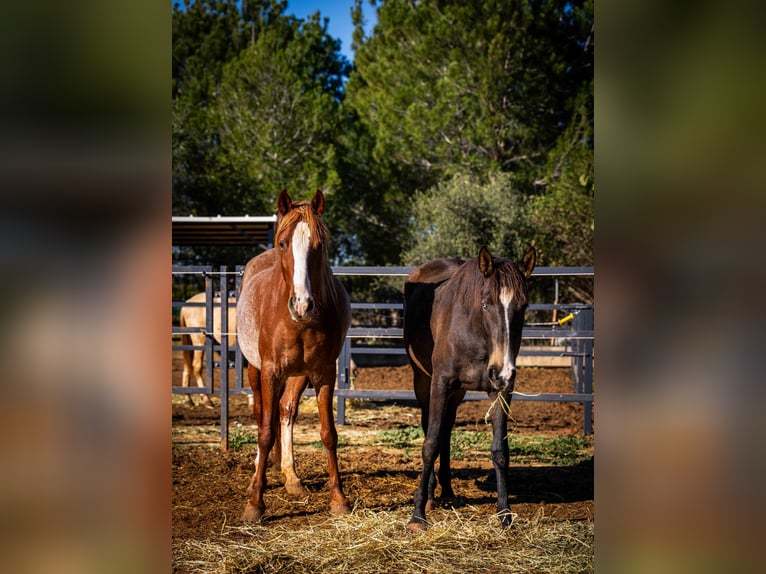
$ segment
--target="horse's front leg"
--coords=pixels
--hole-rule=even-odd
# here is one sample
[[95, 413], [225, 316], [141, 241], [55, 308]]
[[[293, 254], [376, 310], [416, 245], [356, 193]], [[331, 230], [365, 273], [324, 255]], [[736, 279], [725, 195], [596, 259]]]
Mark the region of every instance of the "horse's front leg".
[[266, 470], [268, 456], [273, 446], [276, 435], [275, 430], [278, 424], [279, 400], [279, 381], [271, 369], [262, 368], [260, 377], [261, 415], [258, 421], [258, 453], [256, 459], [256, 469], [251, 482], [251, 495], [242, 515], [242, 520], [246, 522], [257, 521], [265, 511], [265, 505], [263, 499], [263, 494], [267, 485]]
[[418, 487], [414, 496], [414, 512], [406, 528], [411, 532], [417, 532], [426, 528], [426, 506], [428, 498], [429, 482], [432, 478], [436, 458], [439, 452], [440, 431], [446, 407], [447, 393], [447, 380], [437, 380], [434, 374], [430, 398], [428, 427], [422, 450], [423, 469]]
[[295, 470], [293, 443], [293, 434], [294, 424], [298, 414], [299, 399], [308, 382], [308, 378], [304, 376], [288, 378], [283, 396], [280, 401], [279, 414], [280, 429], [279, 433], [281, 461], [280, 459], [281, 472], [285, 480], [285, 488], [289, 494], [298, 496], [306, 493], [305, 489]]
[[[502, 525], [508, 528], [512, 523], [512, 516], [509, 508], [507, 486], [507, 476], [509, 465], [509, 450], [507, 438], [507, 414], [502, 405], [497, 405], [492, 416], [493, 438], [491, 449], [491, 456], [496, 474], [497, 490], [497, 515]], [[507, 389], [502, 392], [506, 404], [510, 404], [511, 396], [511, 391]], [[496, 399], [498, 394], [494, 392], [489, 394], [492, 401]]]
[[349, 503], [343, 491], [338, 467], [337, 454], [337, 432], [334, 424], [332, 403], [335, 372], [332, 368], [320, 377], [312, 377], [312, 382], [316, 390], [317, 401], [320, 420], [320, 436], [327, 455], [329, 480], [328, 485], [331, 491], [330, 512], [334, 515], [344, 515], [350, 512]]

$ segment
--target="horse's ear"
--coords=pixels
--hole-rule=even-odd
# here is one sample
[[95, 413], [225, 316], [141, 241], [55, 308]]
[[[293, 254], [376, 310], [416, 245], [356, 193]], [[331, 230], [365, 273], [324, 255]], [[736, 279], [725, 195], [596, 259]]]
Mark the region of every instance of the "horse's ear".
[[481, 272], [485, 277], [489, 277], [493, 271], [493, 265], [492, 256], [486, 246], [482, 246], [479, 253], [478, 260], [479, 268]]
[[292, 201], [287, 192], [286, 189], [282, 189], [278, 197], [278, 211], [280, 216], [284, 216], [291, 210], [292, 206]]
[[313, 210], [317, 215], [321, 217], [323, 215], [325, 207], [325, 203], [324, 196], [321, 189], [317, 189], [315, 194], [311, 201], [311, 206]]
[[526, 278], [530, 277], [535, 266], [536, 260], [536, 252], [535, 247], [531, 246], [523, 256], [521, 261], [518, 266]]

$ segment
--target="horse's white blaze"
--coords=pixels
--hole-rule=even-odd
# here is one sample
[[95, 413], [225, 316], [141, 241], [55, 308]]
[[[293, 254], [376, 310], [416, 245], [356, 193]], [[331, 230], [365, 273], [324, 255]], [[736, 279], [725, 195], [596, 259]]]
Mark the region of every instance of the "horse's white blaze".
[[311, 296], [311, 288], [307, 266], [310, 241], [310, 229], [307, 223], [302, 221], [297, 224], [293, 234], [292, 243], [292, 247], [294, 262], [294, 268], [293, 283], [296, 305], [297, 309], [302, 312], [307, 306]]
[[510, 379], [515, 371], [515, 364], [511, 349], [510, 326], [510, 305], [513, 299], [514, 291], [508, 288], [502, 288], [500, 295], [500, 301], [503, 307], [505, 334], [504, 341], [504, 349], [503, 366], [499, 376], [505, 379]]

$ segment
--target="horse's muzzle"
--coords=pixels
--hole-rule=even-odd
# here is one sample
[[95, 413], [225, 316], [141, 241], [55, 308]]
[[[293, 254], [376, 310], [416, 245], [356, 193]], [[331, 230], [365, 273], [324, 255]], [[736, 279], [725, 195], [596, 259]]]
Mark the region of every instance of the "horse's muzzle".
[[492, 388], [496, 391], [501, 392], [507, 389], [513, 390], [515, 381], [516, 369], [512, 369], [510, 377], [501, 376], [501, 369], [493, 366], [488, 368], [488, 379]]
[[295, 297], [291, 297], [288, 301], [288, 308], [291, 318], [295, 322], [306, 322], [311, 319], [311, 315], [315, 307], [313, 298], [309, 298], [306, 302], [298, 302]]

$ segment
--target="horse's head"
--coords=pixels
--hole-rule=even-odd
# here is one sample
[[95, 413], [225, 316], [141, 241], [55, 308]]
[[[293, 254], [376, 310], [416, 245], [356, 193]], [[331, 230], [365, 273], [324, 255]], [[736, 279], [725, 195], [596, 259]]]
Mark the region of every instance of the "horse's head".
[[288, 311], [292, 320], [296, 322], [310, 321], [315, 305], [311, 282], [312, 277], [317, 278], [326, 262], [326, 249], [327, 229], [321, 218], [324, 211], [324, 197], [321, 190], [317, 191], [310, 202], [293, 202], [285, 190], [281, 190], [278, 199], [279, 221], [275, 237], [281, 268], [285, 282], [289, 287]]
[[531, 274], [535, 264], [536, 254], [533, 246], [526, 252], [518, 265], [507, 259], [493, 257], [486, 247], [482, 247], [477, 260], [479, 271], [483, 279], [480, 284], [475, 312], [480, 318], [475, 321], [481, 324], [481, 330], [484, 335], [488, 356], [486, 376], [493, 389], [500, 391], [513, 387], [516, 374], [516, 358], [519, 351], [527, 301], [527, 287], [526, 280]]

